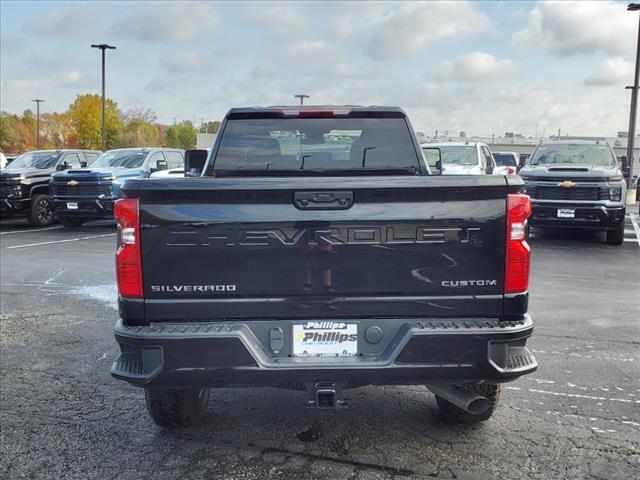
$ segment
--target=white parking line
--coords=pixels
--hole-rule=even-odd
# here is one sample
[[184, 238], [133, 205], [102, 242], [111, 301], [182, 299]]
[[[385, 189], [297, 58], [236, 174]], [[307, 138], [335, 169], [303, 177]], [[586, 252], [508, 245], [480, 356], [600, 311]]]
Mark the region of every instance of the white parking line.
[[639, 246], [640, 246], [640, 227], [635, 217], [637, 216], [633, 213], [629, 214], [632, 225], [635, 232], [637, 241]]
[[58, 272], [47, 280], [45, 281], [44, 285], [50, 285], [54, 279], [55, 279], [61, 275], [66, 271], [66, 267], [62, 267], [59, 272]]
[[[562, 397], [583, 399], [600, 401], [617, 402], [631, 404], [639, 404], [640, 400], [620, 398], [615, 398], [599, 396], [595, 396], [561, 392], [557, 392], [545, 390], [535, 389], [529, 388], [528, 391], [532, 393], [536, 393], [544, 395], [560, 396]], [[507, 386], [504, 388], [511, 390], [521, 391], [523, 388]]]
[[31, 247], [45, 245], [78, 241], [104, 237], [110, 236], [114, 236], [118, 233], [108, 233], [110, 234], [96, 235], [68, 239], [51, 241], [35, 243], [32, 244], [18, 245], [7, 247], [5, 248], [9, 249], [14, 249]]
[[620, 355], [615, 357], [604, 355], [581, 354], [573, 352], [552, 351], [533, 349], [532, 347], [531, 352], [534, 353], [539, 353], [545, 355], [547, 354], [552, 355], [561, 355], [567, 357], [574, 357], [591, 359], [602, 360], [609, 360], [621, 362], [633, 362], [636, 360], [633, 356], [626, 354], [624, 356]]
[[64, 227], [62, 226], [53, 226], [51, 227], [39, 228], [35, 229], [21, 230], [5, 232], [1, 232], [0, 235], [14, 234], [23, 233], [35, 232], [40, 231], [56, 229], [60, 229]]

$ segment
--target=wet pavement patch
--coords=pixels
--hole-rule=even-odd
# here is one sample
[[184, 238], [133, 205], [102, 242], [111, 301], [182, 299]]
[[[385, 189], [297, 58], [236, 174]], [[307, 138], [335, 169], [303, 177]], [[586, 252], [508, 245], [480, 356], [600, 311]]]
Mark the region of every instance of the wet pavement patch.
[[296, 437], [302, 442], [308, 443], [317, 441], [320, 437], [322, 433], [322, 427], [318, 422], [314, 422], [308, 429], [304, 431], [297, 434]]

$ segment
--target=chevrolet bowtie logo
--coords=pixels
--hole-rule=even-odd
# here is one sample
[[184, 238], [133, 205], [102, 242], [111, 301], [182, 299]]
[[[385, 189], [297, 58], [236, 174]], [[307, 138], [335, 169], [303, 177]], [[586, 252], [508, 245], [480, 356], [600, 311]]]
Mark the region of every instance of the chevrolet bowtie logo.
[[78, 183], [78, 181], [72, 180], [67, 182], [67, 185], [72, 187], [77, 185]]
[[574, 182], [569, 180], [565, 180], [565, 181], [559, 183], [559, 186], [566, 187], [564, 188], [569, 188], [575, 186], [575, 184]]

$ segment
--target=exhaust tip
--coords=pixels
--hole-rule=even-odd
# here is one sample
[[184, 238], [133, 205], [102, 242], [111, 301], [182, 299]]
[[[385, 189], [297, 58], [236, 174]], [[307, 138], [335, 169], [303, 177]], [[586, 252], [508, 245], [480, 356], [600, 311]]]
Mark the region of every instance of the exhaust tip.
[[468, 412], [475, 415], [484, 413], [489, 409], [490, 405], [490, 401], [486, 398], [482, 397], [478, 397], [469, 403], [467, 409]]
[[476, 415], [486, 412], [491, 407], [491, 402], [486, 398], [469, 391], [458, 385], [426, 385], [436, 396], [440, 397], [471, 414]]

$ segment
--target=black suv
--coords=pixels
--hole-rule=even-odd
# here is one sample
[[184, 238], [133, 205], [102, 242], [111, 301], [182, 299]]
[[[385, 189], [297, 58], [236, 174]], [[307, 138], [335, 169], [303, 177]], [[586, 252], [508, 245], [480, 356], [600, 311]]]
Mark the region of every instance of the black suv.
[[32, 226], [45, 226], [51, 224], [55, 219], [51, 206], [49, 194], [49, 182], [54, 172], [74, 168], [81, 168], [91, 163], [100, 155], [100, 151], [78, 150], [41, 150], [23, 153], [0, 172], [0, 212], [3, 216], [26, 217]]

